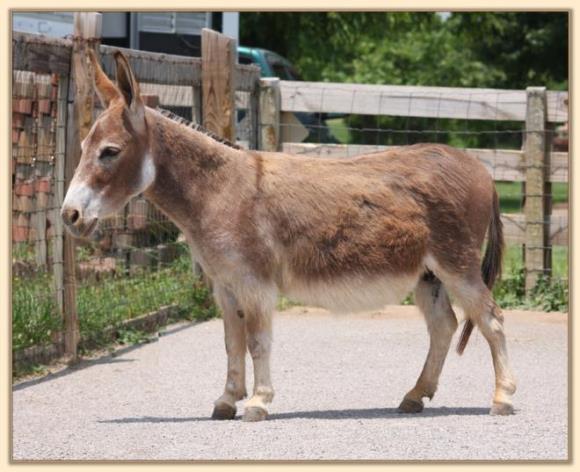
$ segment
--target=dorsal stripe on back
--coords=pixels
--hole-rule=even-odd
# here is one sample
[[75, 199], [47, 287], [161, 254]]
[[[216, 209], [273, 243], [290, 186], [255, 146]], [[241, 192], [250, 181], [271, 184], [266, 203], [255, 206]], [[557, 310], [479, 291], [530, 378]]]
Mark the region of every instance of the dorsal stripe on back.
[[200, 125], [186, 119], [166, 109], [160, 107], [156, 107], [156, 111], [175, 122], [176, 122], [194, 130], [202, 133], [217, 141], [226, 145], [231, 148], [240, 150], [244, 148], [226, 139], [219, 136]]

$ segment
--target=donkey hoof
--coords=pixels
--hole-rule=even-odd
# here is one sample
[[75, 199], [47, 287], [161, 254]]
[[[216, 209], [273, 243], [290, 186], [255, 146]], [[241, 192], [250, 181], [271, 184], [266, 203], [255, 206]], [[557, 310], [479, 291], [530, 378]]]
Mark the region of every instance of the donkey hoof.
[[506, 403], [493, 403], [492, 407], [490, 411], [490, 415], [500, 415], [504, 416], [506, 415], [510, 415], [514, 413], [514, 409], [512, 404]]
[[253, 422], [262, 421], [266, 419], [267, 415], [267, 411], [259, 407], [247, 407], [244, 412], [243, 419], [244, 422]]
[[400, 413], [418, 413], [422, 412], [423, 408], [423, 404], [421, 400], [418, 401], [406, 398], [400, 404], [398, 409]]
[[236, 407], [225, 403], [220, 403], [215, 405], [212, 415], [212, 419], [219, 420], [230, 420], [235, 418], [236, 412]]

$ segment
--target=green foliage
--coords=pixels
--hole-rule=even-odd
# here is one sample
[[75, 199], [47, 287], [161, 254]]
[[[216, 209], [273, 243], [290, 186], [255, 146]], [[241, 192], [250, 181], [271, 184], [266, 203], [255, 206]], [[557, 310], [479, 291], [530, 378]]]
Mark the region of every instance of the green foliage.
[[144, 343], [152, 341], [154, 338], [151, 334], [141, 331], [133, 329], [118, 329], [116, 339], [119, 343], [127, 345], [131, 345]]
[[294, 63], [306, 80], [416, 85], [515, 88], [524, 88], [529, 85], [544, 85], [549, 88], [566, 89], [568, 69], [568, 13], [542, 12], [454, 13], [446, 20], [434, 12], [306, 12], [302, 13], [280, 12], [247, 12], [240, 15], [241, 44], [274, 50]]
[[289, 309], [295, 306], [299, 306], [300, 304], [284, 296], [279, 296], [276, 309], [279, 311], [284, 311]]
[[34, 377], [47, 375], [49, 371], [45, 365], [38, 364], [34, 363], [27, 363], [25, 364], [19, 365], [17, 369], [13, 371], [13, 380], [20, 379], [29, 375]]
[[[163, 306], [178, 305], [177, 316], [182, 319], [201, 320], [215, 317], [218, 313], [208, 288], [192, 274], [190, 256], [184, 254], [167, 267], [157, 271], [138, 270], [131, 277], [117, 276], [105, 277], [97, 283], [78, 285], [77, 290], [77, 310], [80, 324], [81, 338], [95, 344], [102, 344], [110, 340], [105, 328], [119, 326], [124, 321], [157, 310]], [[52, 278], [45, 273], [25, 279], [13, 278], [13, 349], [19, 349], [36, 344], [49, 343], [51, 333], [61, 328], [61, 322], [52, 287]]]
[[541, 276], [536, 285], [526, 297], [525, 290], [525, 271], [523, 267], [523, 260], [522, 247], [518, 245], [507, 246], [504, 256], [504, 268], [501, 280], [497, 281], [493, 289], [494, 296], [499, 305], [504, 308], [510, 308], [531, 309], [549, 311], [568, 311], [568, 247], [554, 246], [552, 250], [552, 277]]
[[539, 307], [545, 311], [568, 311], [568, 298], [569, 300], [568, 284], [562, 279], [550, 279], [549, 277], [542, 275], [533, 289], [531, 296], [534, 305]]
[[494, 297], [499, 306], [503, 308], [510, 308], [533, 309], [545, 311], [554, 311], [567, 312], [569, 296], [567, 279], [553, 278], [541, 275], [527, 298], [525, 295], [525, 270], [521, 266], [513, 273], [499, 281], [494, 288]]
[[[274, 12], [247, 12], [240, 15], [241, 44], [274, 50], [292, 61], [305, 80], [375, 84], [524, 89], [531, 85], [543, 85], [550, 89], [567, 89], [568, 61], [568, 14], [547, 12], [519, 13], [454, 13], [446, 20], [434, 12], [313, 12], [296, 13]], [[331, 125], [339, 142], [350, 144], [404, 145], [419, 142], [440, 142], [460, 147], [520, 149], [522, 144], [522, 122], [501, 122], [395, 117], [379, 117], [359, 115]]]
[[525, 271], [521, 266], [513, 272], [505, 276], [495, 284], [493, 291], [494, 298], [500, 307], [505, 308], [517, 308], [522, 307], [525, 297]]
[[60, 331], [62, 324], [58, 311], [55, 298], [52, 292], [52, 278], [45, 273], [41, 273], [31, 278], [13, 277], [12, 286], [12, 344], [14, 351], [35, 344], [41, 344], [50, 342], [52, 333]]
[[562, 12], [504, 12], [502, 13], [473, 13], [455, 14], [450, 18], [449, 26], [461, 39], [465, 47], [471, 50], [482, 62], [492, 65], [496, 71], [502, 71], [494, 79], [493, 86], [500, 88], [524, 88], [530, 85], [543, 85], [550, 89], [566, 90], [568, 86], [567, 78], [568, 72], [568, 13]]
[[[498, 194], [500, 198], [500, 208], [502, 213], [521, 213], [523, 210], [522, 198], [523, 194], [522, 185], [520, 182], [504, 182], [496, 181], [495, 183]], [[552, 203], [555, 204], [568, 202], [568, 183], [556, 182], [552, 184]]]

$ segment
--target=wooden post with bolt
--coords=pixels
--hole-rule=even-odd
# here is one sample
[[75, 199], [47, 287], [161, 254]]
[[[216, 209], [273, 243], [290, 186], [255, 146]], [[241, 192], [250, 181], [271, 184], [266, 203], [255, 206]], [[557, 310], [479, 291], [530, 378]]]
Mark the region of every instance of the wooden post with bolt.
[[[88, 48], [93, 48], [98, 53], [98, 45], [101, 35], [101, 14], [92, 12], [76, 12], [74, 16], [74, 32], [68, 105], [67, 136], [64, 175], [65, 184], [67, 188], [71, 181], [79, 161], [81, 152], [80, 143], [89, 132], [93, 119], [94, 99], [93, 73], [88, 56]], [[79, 323], [76, 304], [76, 244], [74, 239], [69, 233], [65, 231], [63, 249], [63, 292], [64, 352], [68, 361], [73, 362], [77, 361], [80, 336]]]

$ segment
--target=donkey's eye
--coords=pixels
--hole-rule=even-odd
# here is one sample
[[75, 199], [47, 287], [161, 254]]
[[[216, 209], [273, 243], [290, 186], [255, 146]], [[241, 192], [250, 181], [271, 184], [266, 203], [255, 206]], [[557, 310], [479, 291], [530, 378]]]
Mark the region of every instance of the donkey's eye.
[[108, 161], [112, 160], [117, 157], [121, 150], [118, 148], [109, 146], [109, 147], [104, 148], [101, 152], [99, 156], [99, 160], [104, 161]]

